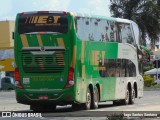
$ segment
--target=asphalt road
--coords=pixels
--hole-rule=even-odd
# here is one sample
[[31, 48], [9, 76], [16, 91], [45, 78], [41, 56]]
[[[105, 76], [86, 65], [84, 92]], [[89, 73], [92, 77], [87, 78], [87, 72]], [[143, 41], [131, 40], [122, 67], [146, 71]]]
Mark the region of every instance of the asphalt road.
[[[83, 111], [85, 110], [78, 110], [76, 111], [72, 109], [71, 105], [65, 106], [58, 106], [56, 111], [55, 112], [47, 113], [42, 113], [42, 118], [40, 119], [46, 119], [46, 117], [56, 117], [56, 119], [60, 119], [59, 120], [66, 117], [75, 117], [76, 120], [78, 116], [79, 117], [83, 117], [83, 116], [88, 117], [93, 117], [92, 119], [94, 119], [98, 117], [99, 120], [104, 119], [106, 120], [106, 113], [107, 115], [114, 114], [124, 114], [128, 115], [128, 116], [134, 112], [135, 114], [142, 115], [140, 114], [145, 112], [144, 111], [148, 114], [151, 113], [156, 114], [160, 114], [160, 89], [156, 89], [158, 90], [145, 90], [144, 93], [144, 97], [140, 99], [136, 99], [136, 101], [134, 105], [120, 106], [115, 106], [111, 103], [113, 102], [104, 102], [99, 104], [99, 109], [95, 110]], [[31, 113], [32, 111], [31, 112], [28, 105], [17, 104], [15, 97], [15, 92], [13, 91], [0, 91], [0, 111], [11, 111], [25, 113]], [[151, 118], [145, 118], [148, 120]], [[89, 120], [91, 120], [91, 119], [87, 119]], [[154, 111], [156, 112], [151, 112]], [[30, 119], [32, 119], [31, 117]], [[160, 119], [159, 117], [158, 119]], [[85, 118], [86, 119], [88, 118]]]

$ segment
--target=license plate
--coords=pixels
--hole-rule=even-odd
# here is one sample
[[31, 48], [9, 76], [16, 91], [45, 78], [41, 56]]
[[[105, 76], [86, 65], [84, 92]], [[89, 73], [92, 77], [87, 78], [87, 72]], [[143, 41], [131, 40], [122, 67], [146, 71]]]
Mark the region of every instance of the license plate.
[[30, 78], [23, 78], [23, 84], [30, 84]]
[[48, 96], [39, 96], [39, 100], [48, 100]]

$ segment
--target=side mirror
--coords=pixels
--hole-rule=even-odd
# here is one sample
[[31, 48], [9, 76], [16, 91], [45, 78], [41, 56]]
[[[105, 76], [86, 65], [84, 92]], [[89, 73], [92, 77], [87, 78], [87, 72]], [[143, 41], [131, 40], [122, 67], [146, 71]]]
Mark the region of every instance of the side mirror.
[[12, 32], [12, 39], [14, 39], [14, 32]]

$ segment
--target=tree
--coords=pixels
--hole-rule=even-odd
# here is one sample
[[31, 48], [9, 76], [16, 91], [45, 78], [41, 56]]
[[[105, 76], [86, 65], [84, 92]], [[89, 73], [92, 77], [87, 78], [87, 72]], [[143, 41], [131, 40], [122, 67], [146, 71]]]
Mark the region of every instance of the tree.
[[[158, 4], [160, 3], [156, 0], [111, 0], [110, 10], [113, 17], [117, 17], [122, 18], [133, 20], [135, 22], [136, 22], [141, 30], [142, 34], [142, 39], [141, 44], [145, 45], [146, 43], [146, 35], [147, 37], [147, 34], [150, 39], [152, 47], [154, 47], [155, 43], [159, 40], [158, 37], [158, 36], [160, 32], [160, 12], [160, 7]], [[156, 3], [157, 1], [157, 5]]]

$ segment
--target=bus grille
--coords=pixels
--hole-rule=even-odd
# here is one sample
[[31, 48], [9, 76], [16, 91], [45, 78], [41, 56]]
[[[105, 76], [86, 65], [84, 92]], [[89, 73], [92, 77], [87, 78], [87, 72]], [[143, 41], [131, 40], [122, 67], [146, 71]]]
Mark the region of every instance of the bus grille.
[[65, 53], [63, 52], [56, 52], [52, 55], [33, 55], [31, 52], [27, 51], [23, 51], [22, 54], [22, 63], [24, 72], [29, 73], [58, 73], [63, 71], [64, 70], [65, 62]]

